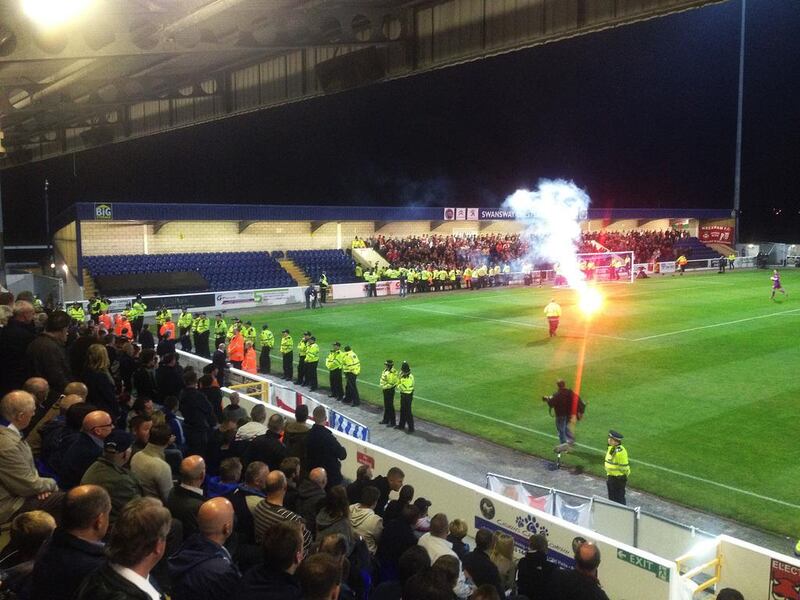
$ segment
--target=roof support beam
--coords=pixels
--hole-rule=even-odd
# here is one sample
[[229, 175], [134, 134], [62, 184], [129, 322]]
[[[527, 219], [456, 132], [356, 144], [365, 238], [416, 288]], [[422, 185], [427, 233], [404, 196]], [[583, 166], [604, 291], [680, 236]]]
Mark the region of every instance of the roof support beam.
[[311, 221], [310, 224], [310, 233], [314, 233], [323, 226], [329, 222], [327, 221]]
[[153, 235], [157, 235], [162, 228], [168, 223], [171, 221], [154, 221], [153, 223], [152, 221], [153, 229]]
[[239, 234], [243, 233], [244, 231], [252, 225], [256, 223], [257, 223], [257, 221], [249, 220], [245, 220], [243, 221], [239, 221], [238, 224], [238, 230]]

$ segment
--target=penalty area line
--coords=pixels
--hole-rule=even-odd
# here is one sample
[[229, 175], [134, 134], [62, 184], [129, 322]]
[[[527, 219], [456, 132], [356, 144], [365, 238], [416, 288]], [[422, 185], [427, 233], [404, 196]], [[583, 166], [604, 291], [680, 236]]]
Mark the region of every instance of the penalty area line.
[[[733, 492], [795, 509], [800, 509], [800, 505], [767, 496], [726, 484], [690, 474], [645, 461], [634, 459], [633, 464], [665, 472], [680, 477]], [[423, 397], [415, 394], [415, 399], [421, 400], [427, 403], [489, 421], [529, 433], [535, 434], [547, 438], [556, 440], [559, 438], [554, 434], [545, 432], [466, 409]], [[577, 447], [593, 452], [601, 456], [605, 454], [605, 450], [576, 442]], [[378, 389], [379, 385], [368, 381], [359, 382]], [[328, 372], [326, 369], [318, 368], [318, 371]], [[278, 355], [270, 355], [277, 359], [281, 357]]]
[[800, 308], [786, 311], [766, 314], [724, 322], [690, 328], [632, 339], [631, 341], [638, 342], [681, 334], [701, 330], [726, 326], [746, 322], [767, 318], [800, 312]]

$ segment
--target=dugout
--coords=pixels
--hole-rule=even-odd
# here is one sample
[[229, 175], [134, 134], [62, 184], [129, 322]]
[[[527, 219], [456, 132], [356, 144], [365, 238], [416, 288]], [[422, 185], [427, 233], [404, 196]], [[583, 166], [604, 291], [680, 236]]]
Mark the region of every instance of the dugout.
[[[65, 299], [82, 299], [93, 288], [86, 265], [87, 258], [113, 255], [122, 257], [190, 253], [265, 252], [280, 256], [290, 250], [348, 249], [355, 235], [362, 238], [378, 235], [397, 237], [429, 235], [515, 234], [524, 231], [524, 225], [513, 211], [495, 208], [453, 207], [355, 207], [299, 205], [267, 206], [263, 205], [215, 204], [93, 203], [79, 202], [56, 217], [52, 225], [54, 254], [58, 268], [65, 278]], [[704, 229], [724, 227], [726, 234], [732, 235], [733, 221], [728, 210], [702, 209], [590, 209], [582, 225], [583, 231], [610, 230], [658, 230], [676, 228], [688, 231], [691, 236], [703, 235]]]

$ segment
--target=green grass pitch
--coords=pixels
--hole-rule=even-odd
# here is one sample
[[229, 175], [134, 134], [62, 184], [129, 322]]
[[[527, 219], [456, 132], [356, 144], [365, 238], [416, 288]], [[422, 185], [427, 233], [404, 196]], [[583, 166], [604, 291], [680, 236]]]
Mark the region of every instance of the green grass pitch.
[[[295, 310], [248, 315], [258, 329], [268, 321], [277, 338], [282, 327], [290, 328], [296, 342], [302, 330], [311, 329], [321, 345], [321, 366], [333, 340], [352, 345], [362, 361], [359, 390], [365, 400], [382, 406], [377, 382], [385, 359], [409, 360], [416, 378], [414, 415], [550, 459], [556, 439], [554, 423], [540, 397], [553, 392], [558, 377], [574, 385], [583, 335], [587, 332], [581, 394], [589, 407], [577, 430], [578, 447], [565, 461], [601, 476], [608, 429], [623, 431], [633, 467], [629, 485], [676, 501], [791, 536], [800, 534], [800, 456], [797, 437], [800, 426], [800, 378], [794, 374], [800, 362], [800, 271], [786, 269], [781, 278], [791, 297], [770, 301], [770, 270], [655, 277], [634, 283], [601, 286], [606, 299], [602, 309], [588, 324], [577, 308], [574, 291], [543, 288], [505, 288], [421, 295], [363, 303], [329, 305], [320, 311]], [[552, 296], [565, 308], [557, 338], [549, 340], [542, 308]]]

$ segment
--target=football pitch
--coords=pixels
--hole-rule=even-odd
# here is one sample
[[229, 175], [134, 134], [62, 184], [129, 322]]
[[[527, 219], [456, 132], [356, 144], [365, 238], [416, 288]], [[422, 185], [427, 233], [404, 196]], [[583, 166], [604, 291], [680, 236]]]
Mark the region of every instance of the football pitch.
[[[541, 457], [552, 458], [556, 437], [554, 421], [540, 397], [553, 393], [558, 377], [574, 387], [584, 349], [580, 394], [589, 407], [577, 430], [577, 445], [565, 462], [601, 476], [608, 429], [623, 432], [632, 467], [629, 486], [795, 538], [800, 532], [800, 454], [797, 437], [800, 420], [800, 379], [793, 374], [800, 363], [800, 271], [786, 269], [781, 278], [791, 297], [770, 301], [771, 271], [742, 271], [658, 277], [634, 283], [603, 285], [604, 308], [588, 322], [577, 308], [574, 290], [545, 288], [506, 288], [426, 294], [341, 305], [330, 304], [320, 310], [292, 310], [247, 315], [259, 329], [267, 321], [275, 334], [289, 327], [296, 343], [303, 330], [311, 330], [321, 346], [321, 366], [333, 340], [352, 345], [362, 363], [359, 387], [362, 399], [383, 406], [377, 382], [385, 360], [409, 361], [416, 379], [413, 414]], [[565, 310], [557, 338], [549, 339], [542, 308], [554, 296]], [[327, 383], [326, 372], [320, 372], [320, 383]], [[446, 469], [446, 456], [437, 466]]]

